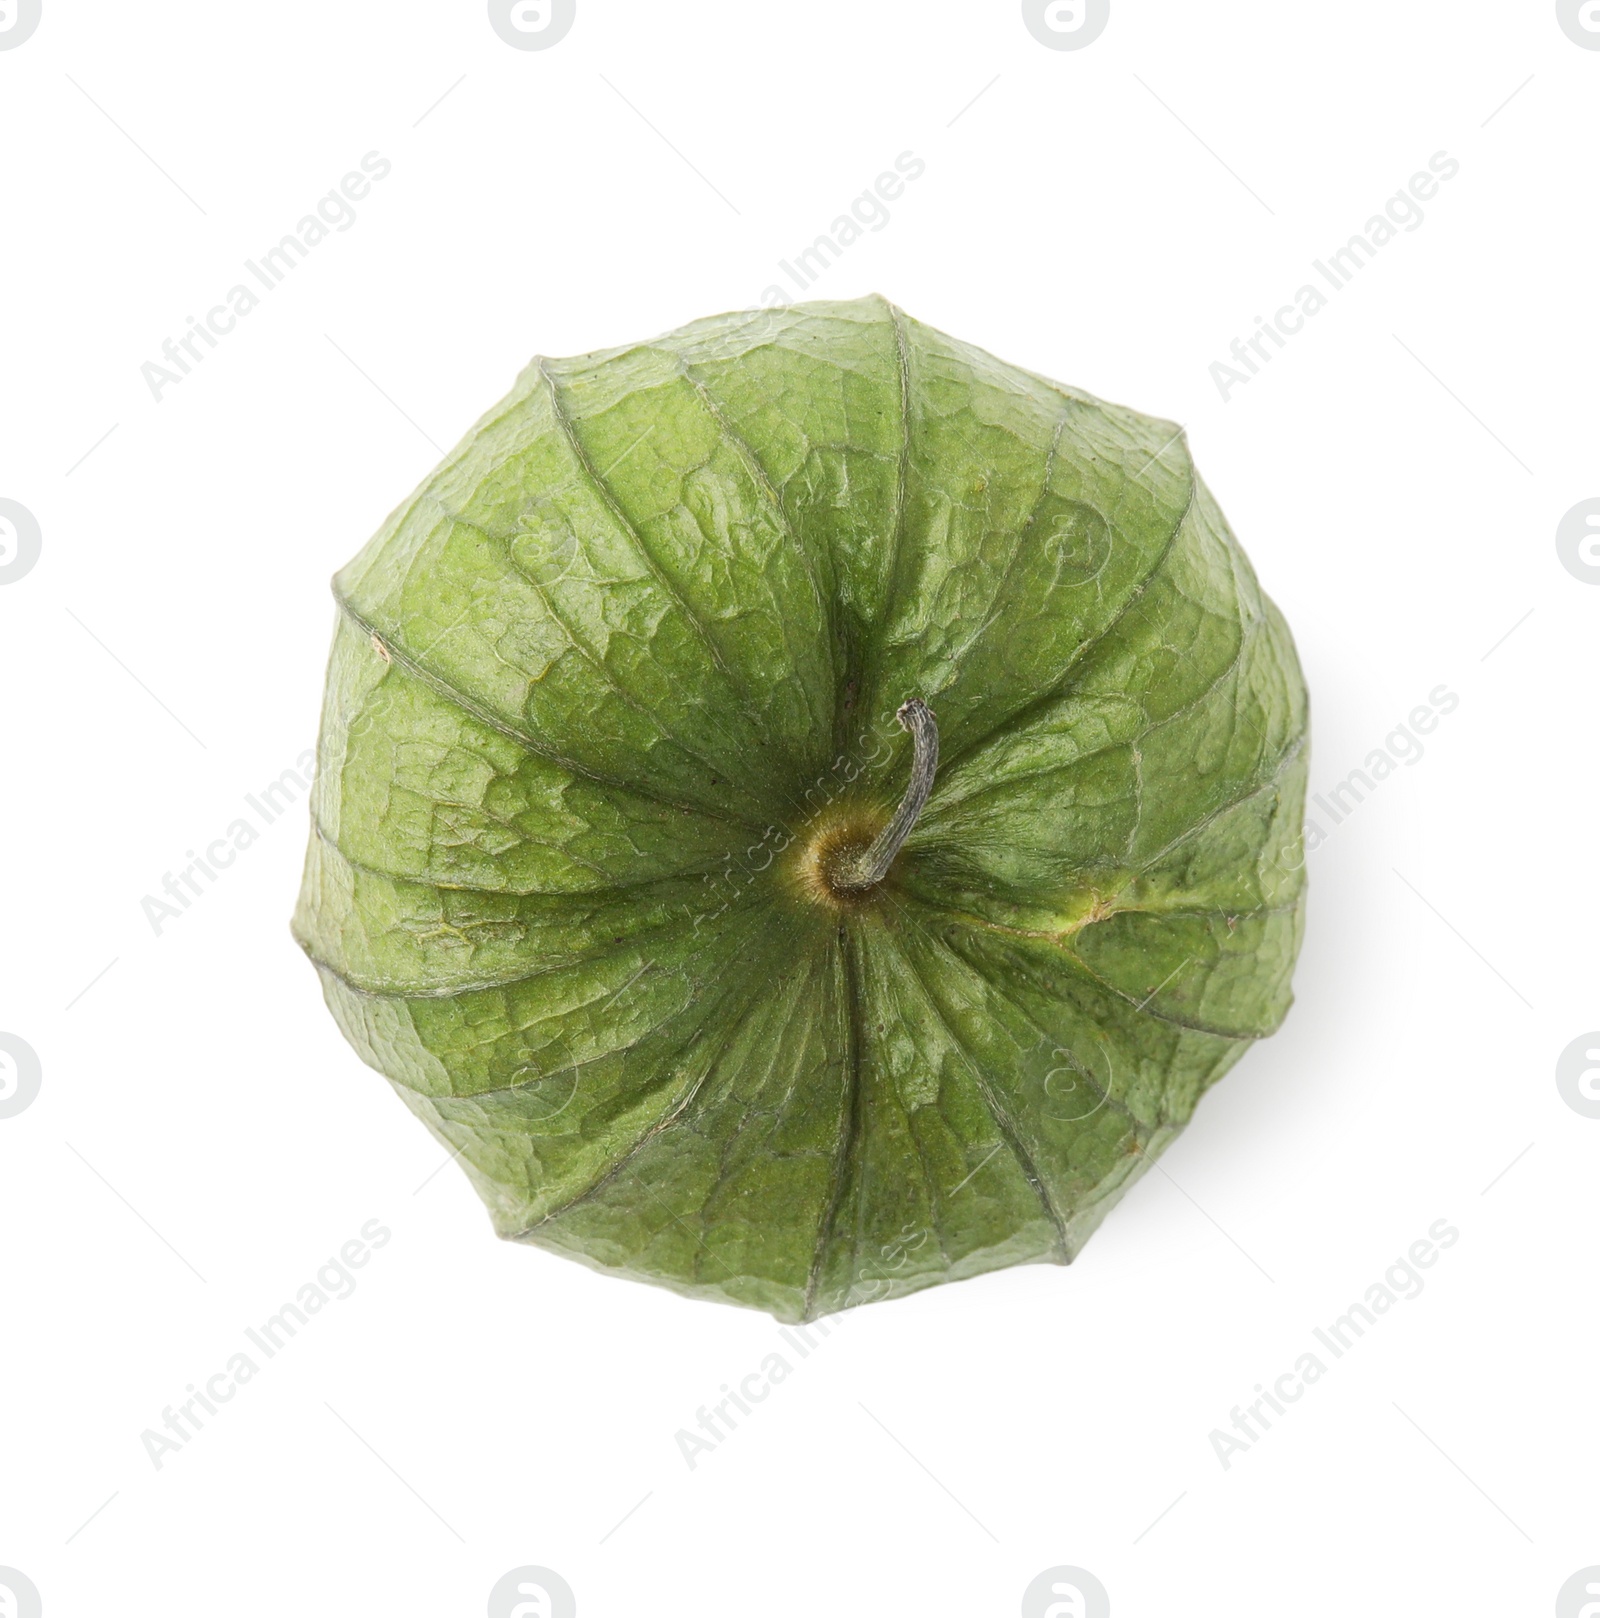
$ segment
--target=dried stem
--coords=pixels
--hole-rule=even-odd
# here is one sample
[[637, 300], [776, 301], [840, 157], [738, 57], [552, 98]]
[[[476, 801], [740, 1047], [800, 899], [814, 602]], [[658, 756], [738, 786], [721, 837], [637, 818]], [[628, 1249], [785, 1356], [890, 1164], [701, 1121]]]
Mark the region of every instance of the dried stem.
[[882, 881], [917, 821], [932, 791], [939, 757], [938, 726], [931, 711], [921, 699], [913, 698], [897, 709], [896, 719], [913, 737], [913, 757], [910, 782], [894, 816], [865, 851], [847, 867], [832, 874], [835, 885], [846, 890], [866, 890]]

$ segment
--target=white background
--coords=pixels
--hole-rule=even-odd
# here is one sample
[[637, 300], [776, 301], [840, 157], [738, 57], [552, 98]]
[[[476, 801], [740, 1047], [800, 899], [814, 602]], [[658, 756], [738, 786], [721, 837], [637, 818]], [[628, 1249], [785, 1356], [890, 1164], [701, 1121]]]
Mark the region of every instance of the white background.
[[[1562, 513], [1596, 494], [1598, 53], [1569, 41], [1548, 2], [1315, 6], [1115, 0], [1105, 35], [1081, 52], [1045, 49], [1014, 5], [581, 1], [571, 34], [546, 52], [504, 45], [477, 4], [45, 4], [38, 33], [0, 58], [0, 492], [39, 519], [42, 559], [0, 593], [8, 889], [0, 1024], [39, 1052], [40, 1097], [0, 1127], [0, 1558], [39, 1586], [45, 1614], [478, 1614], [508, 1568], [542, 1563], [566, 1577], [583, 1614], [1012, 1614], [1041, 1569], [1075, 1563], [1103, 1581], [1115, 1614], [1549, 1613], [1564, 1580], [1600, 1558], [1594, 1245], [1600, 1130], [1557, 1093], [1557, 1055], [1599, 1021], [1593, 688], [1600, 593], [1561, 567], [1554, 538]], [[1287, 1026], [1246, 1058], [1070, 1269], [1027, 1267], [854, 1312], [802, 1363], [763, 1315], [684, 1300], [496, 1240], [467, 1181], [337, 1032], [288, 930], [306, 828], [299, 804], [157, 937], [140, 903], [313, 743], [332, 610], [326, 581], [535, 353], [574, 354], [757, 302], [791, 259], [907, 149], [927, 171], [815, 287], [826, 298], [882, 291], [916, 316], [1030, 368], [1187, 425], [1193, 454], [1296, 633], [1314, 700], [1313, 789], [1326, 793], [1442, 682], [1460, 706], [1312, 855], [1310, 924]], [[158, 1472], [140, 1439], [371, 1218], [394, 1233], [359, 1280]], [[158, 404], [139, 371], [372, 150], [393, 170], [328, 241]], [[1207, 372], [1441, 150], [1461, 174], [1230, 403]], [[1460, 1241], [1262, 1440], [1223, 1469], [1209, 1438], [1441, 1217]], [[777, 1348], [795, 1373], [692, 1472], [673, 1435]]]

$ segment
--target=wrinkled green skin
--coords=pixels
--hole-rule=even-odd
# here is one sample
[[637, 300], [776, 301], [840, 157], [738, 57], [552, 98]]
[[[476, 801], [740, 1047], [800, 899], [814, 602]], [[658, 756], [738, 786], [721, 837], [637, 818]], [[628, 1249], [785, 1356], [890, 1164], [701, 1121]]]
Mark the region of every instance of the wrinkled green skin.
[[[308, 864], [295, 925], [346, 1037], [462, 1162], [498, 1230], [611, 1272], [798, 1320], [1022, 1262], [1067, 1262], [1243, 1050], [1284, 1018], [1301, 929], [1306, 700], [1291, 638], [1192, 466], [1179, 429], [1018, 370], [869, 299], [707, 319], [649, 343], [533, 366], [335, 581], [341, 612], [329, 673]], [[819, 816], [886, 820], [908, 781], [911, 744], [892, 714], [915, 695], [937, 715], [943, 754], [931, 800], [882, 886], [843, 909], [803, 891], [794, 873]]]

